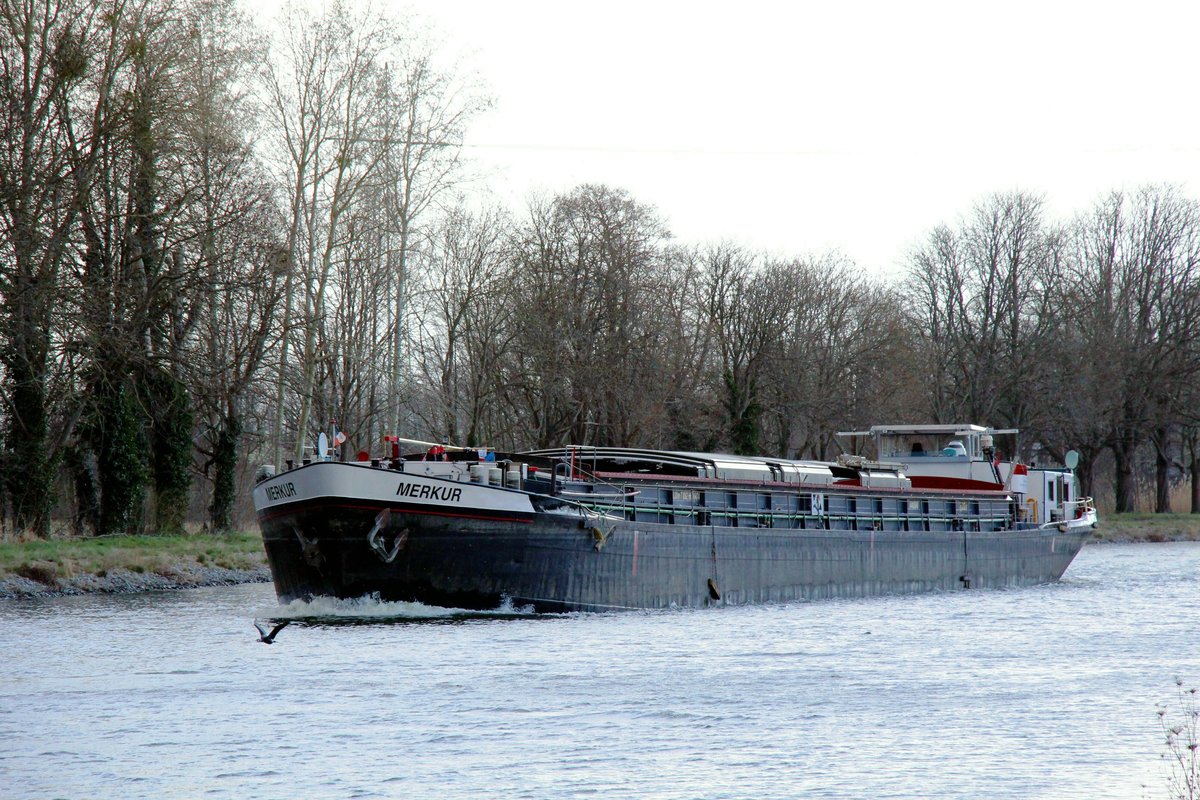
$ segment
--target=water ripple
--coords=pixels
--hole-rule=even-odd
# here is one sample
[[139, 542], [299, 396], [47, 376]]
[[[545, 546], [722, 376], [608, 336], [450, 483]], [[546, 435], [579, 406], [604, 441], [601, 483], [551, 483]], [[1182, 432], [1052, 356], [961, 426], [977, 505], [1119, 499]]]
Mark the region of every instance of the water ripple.
[[[1155, 703], [1174, 698], [1174, 675], [1200, 684], [1200, 652], [1191, 646], [1200, 612], [1200, 544], [1087, 546], [1061, 584], [1022, 589], [631, 614], [535, 616], [506, 606], [484, 614], [375, 600], [275, 605], [267, 585], [200, 589], [142, 598], [98, 597], [0, 604], [0, 645], [6, 678], [0, 690], [0, 761], [5, 797], [190, 796], [641, 798], [1117, 798], [1158, 796], [1163, 783]], [[270, 648], [259, 644], [251, 620], [295, 619]]]

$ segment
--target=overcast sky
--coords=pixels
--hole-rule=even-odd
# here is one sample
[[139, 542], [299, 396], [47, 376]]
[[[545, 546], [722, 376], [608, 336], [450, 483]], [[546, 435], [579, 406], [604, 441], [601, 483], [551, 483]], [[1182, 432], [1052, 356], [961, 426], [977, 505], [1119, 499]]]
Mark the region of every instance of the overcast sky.
[[488, 84], [496, 105], [468, 135], [469, 154], [497, 172], [488, 185], [517, 207], [531, 191], [560, 191], [586, 181], [617, 185], [662, 211], [676, 237], [690, 242], [727, 238], [782, 255], [838, 249], [873, 274], [895, 274], [911, 246], [940, 221], [953, 221], [987, 192], [1019, 188], [1045, 194], [1051, 213], [1066, 217], [1110, 189], [1171, 181], [1200, 198], [1200, 2], [1053, 3], [866, 2], [534, 2], [527, 0], [412, 0], [405, 4], [431, 22]]

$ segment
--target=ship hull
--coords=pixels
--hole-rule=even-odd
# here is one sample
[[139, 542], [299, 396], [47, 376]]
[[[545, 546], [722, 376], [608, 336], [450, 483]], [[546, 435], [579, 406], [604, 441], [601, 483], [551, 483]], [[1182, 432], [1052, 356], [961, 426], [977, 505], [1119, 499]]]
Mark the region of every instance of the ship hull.
[[416, 490], [417, 479], [404, 478], [393, 494], [394, 473], [383, 492], [364, 487], [353, 493], [283, 492], [259, 507], [259, 519], [278, 597], [283, 602], [316, 596], [350, 598], [373, 595], [387, 601], [415, 601], [442, 606], [491, 611], [506, 602], [547, 612], [720, 606], [934, 591], [1023, 586], [1058, 581], [1082, 546], [1091, 528], [1065, 526], [994, 531], [895, 531], [747, 528], [639, 522], [594, 516], [578, 510], [536, 511], [523, 493], [472, 486], [478, 497], [438, 495], [438, 489]]

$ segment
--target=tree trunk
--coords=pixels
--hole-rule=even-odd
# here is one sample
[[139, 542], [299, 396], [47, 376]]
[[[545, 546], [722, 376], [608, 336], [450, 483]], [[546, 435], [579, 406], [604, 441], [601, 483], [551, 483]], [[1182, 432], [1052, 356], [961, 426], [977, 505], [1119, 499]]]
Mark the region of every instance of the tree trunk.
[[1200, 473], [1200, 438], [1193, 436], [1185, 436], [1185, 446], [1187, 451], [1190, 482], [1190, 514], [1200, 514]]
[[15, 528], [19, 531], [28, 531], [43, 539], [49, 535], [50, 510], [53, 494], [53, 465], [48, 453], [48, 424], [47, 405], [43, 369], [35, 369], [29, 362], [27, 353], [18, 358], [10, 361], [11, 411], [6, 439], [7, 459], [5, 481], [12, 506]]
[[407, 252], [409, 233], [406, 207], [400, 217], [401, 226], [398, 258], [395, 305], [392, 335], [392, 354], [391, 377], [389, 388], [391, 411], [392, 435], [401, 435], [403, 428], [402, 392], [404, 319], [406, 313], [408, 266]]
[[761, 407], [757, 401], [755, 388], [752, 383], [746, 384], [740, 383], [732, 373], [726, 373], [725, 384], [727, 392], [726, 405], [730, 420], [730, 438], [733, 452], [738, 455], [760, 455], [761, 420]]
[[1075, 471], [1075, 476], [1078, 486], [1080, 497], [1094, 497], [1093, 491], [1094, 471], [1094, 462], [1095, 456], [1088, 450], [1080, 450], [1080, 459]]
[[1112, 448], [1115, 461], [1115, 512], [1120, 513], [1136, 511], [1136, 488], [1134, 472], [1134, 462], [1137, 446], [1135, 438], [1124, 432]]
[[179, 535], [183, 533], [191, 486], [192, 434], [194, 418], [186, 389], [178, 379], [164, 372], [155, 372], [148, 376], [148, 399], [153, 413], [151, 462], [153, 469], [155, 496], [155, 531], [160, 534]]
[[1160, 428], [1155, 431], [1153, 438], [1156, 450], [1156, 463], [1155, 467], [1156, 486], [1155, 513], [1171, 513], [1170, 484], [1170, 467], [1169, 450], [1170, 442], [1169, 433], [1166, 429]]
[[91, 452], [80, 446], [73, 446], [66, 451], [66, 459], [73, 481], [75, 510], [73, 530], [75, 536], [82, 537], [95, 534], [99, 528], [99, 501], [96, 465]]
[[[121, 383], [110, 383], [101, 381], [94, 394], [96, 406], [97, 459], [100, 466], [100, 485], [101, 493], [100, 524], [97, 534], [138, 533], [141, 527], [146, 475], [144, 435], [144, 421], [138, 411], [138, 405], [131, 390]], [[107, 370], [106, 375], [121, 375], [121, 370]]]
[[296, 248], [302, 219], [301, 195], [303, 191], [307, 162], [303, 160], [297, 169], [292, 208], [292, 217], [286, 245], [287, 259], [287, 270], [284, 289], [284, 308], [281, 320], [280, 349], [271, 440], [273, 462], [278, 472], [283, 470], [282, 455], [283, 418], [287, 384], [286, 378], [288, 365], [295, 287]]
[[211, 527], [216, 532], [225, 532], [232, 529], [232, 511], [236, 495], [236, 474], [238, 458], [238, 447], [242, 428], [240, 419], [230, 411], [222, 421], [222, 426], [217, 438], [214, 455], [214, 463], [213, 496], [210, 508]]

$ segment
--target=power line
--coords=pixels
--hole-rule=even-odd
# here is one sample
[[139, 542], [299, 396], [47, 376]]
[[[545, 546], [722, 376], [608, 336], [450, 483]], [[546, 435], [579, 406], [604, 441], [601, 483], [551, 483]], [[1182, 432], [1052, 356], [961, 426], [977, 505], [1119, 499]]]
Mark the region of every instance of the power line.
[[768, 157], [789, 156], [816, 156], [849, 155], [849, 152], [829, 149], [795, 150], [719, 150], [700, 148], [640, 147], [593, 145], [559, 145], [536, 143], [462, 143], [463, 148], [482, 149], [562, 152], [587, 152], [619, 154], [670, 155], [726, 156], [764, 156]]
[[[791, 157], [889, 155], [921, 152], [920, 148], [907, 147], [867, 149], [824, 148], [806, 149], [724, 149], [582, 145], [560, 145], [540, 143], [463, 143], [456, 144], [465, 149], [508, 150], [538, 152], [574, 152], [612, 154], [755, 157]], [[1200, 147], [1192, 146], [1119, 146], [1080, 148], [1062, 145], [1040, 148], [1040, 152], [1085, 155], [1128, 155], [1161, 152], [1175, 155], [1200, 154]], [[996, 147], [986, 147], [987, 152], [996, 153]], [[930, 151], [942, 152], [941, 149], [930, 147]], [[431, 143], [446, 146], [452, 146], [448, 143]]]

